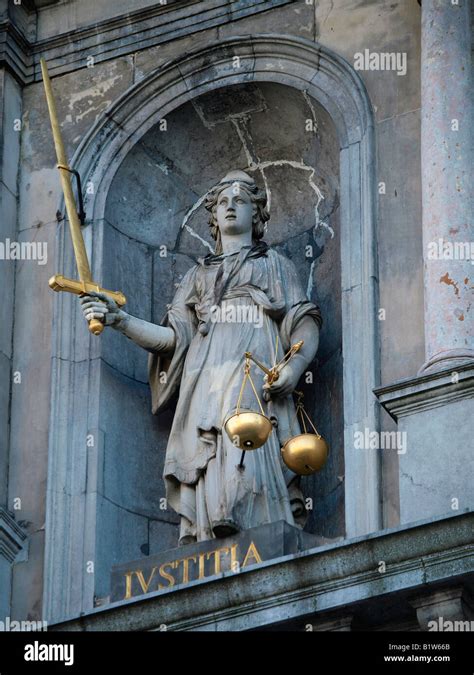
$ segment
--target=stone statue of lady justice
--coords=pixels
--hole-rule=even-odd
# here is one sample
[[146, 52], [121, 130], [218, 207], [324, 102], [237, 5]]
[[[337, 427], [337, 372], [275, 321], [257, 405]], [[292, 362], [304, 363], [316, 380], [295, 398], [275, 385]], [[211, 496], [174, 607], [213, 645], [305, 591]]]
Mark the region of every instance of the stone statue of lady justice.
[[[210, 234], [216, 242], [215, 253], [204, 257], [186, 273], [177, 290], [162, 325], [156, 325], [126, 314], [105, 294], [91, 294], [80, 299], [85, 318], [101, 320], [149, 352], [149, 376], [154, 414], [166, 408], [179, 393], [167, 447], [163, 473], [168, 503], [180, 516], [179, 545], [224, 537], [262, 524], [282, 520], [302, 528], [306, 515], [298, 477], [281, 460], [281, 447], [288, 438], [301, 433], [296, 417], [292, 394], [301, 376], [316, 355], [321, 319], [319, 308], [308, 300], [291, 261], [268, 246], [262, 239], [269, 216], [266, 193], [244, 171], [232, 171], [207, 192], [205, 205], [210, 214]], [[277, 424], [263, 447], [246, 453], [244, 466], [239, 466], [241, 450], [233, 444], [223, 428], [226, 415], [235, 408], [243, 377], [244, 352], [250, 351], [256, 359], [270, 366], [300, 339], [304, 341], [302, 348], [284, 365], [277, 380], [271, 384], [261, 371], [252, 366], [252, 376], [267, 416]], [[257, 403], [251, 387], [245, 387], [241, 407], [256, 409]], [[238, 312], [248, 306], [254, 311]]]

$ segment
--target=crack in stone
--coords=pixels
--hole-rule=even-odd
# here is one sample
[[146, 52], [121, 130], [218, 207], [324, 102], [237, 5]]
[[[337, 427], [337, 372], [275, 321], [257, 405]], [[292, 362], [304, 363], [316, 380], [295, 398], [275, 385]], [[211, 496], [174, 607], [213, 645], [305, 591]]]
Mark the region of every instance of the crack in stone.
[[181, 225], [181, 229], [185, 228], [189, 233], [192, 236], [196, 238], [205, 246], [209, 249], [211, 253], [215, 253], [213, 247], [196, 232], [188, 223], [189, 220], [193, 214], [202, 204], [205, 200], [206, 196], [206, 193], [200, 197], [197, 202], [195, 202], [185, 215], [185, 216]]
[[101, 497], [108, 502], [118, 508], [133, 515], [137, 515], [148, 520], [156, 521], [176, 526], [179, 524], [177, 520], [175, 521], [167, 520], [163, 518], [158, 518], [150, 512], [150, 513], [140, 510], [134, 510], [130, 507], [125, 506], [122, 504], [120, 504], [104, 494], [101, 494]]
[[407, 473], [403, 471], [401, 473], [402, 476], [407, 478], [415, 487], [419, 487], [429, 492], [432, 492], [436, 494], [437, 492], [434, 488], [430, 488], [429, 486], [418, 483], [415, 482], [412, 476]]
[[[271, 206], [271, 191], [264, 171], [261, 165], [260, 159], [254, 145], [253, 139], [247, 125], [248, 120], [248, 116], [237, 116], [230, 118], [235, 127], [241, 141], [245, 153], [247, 157], [248, 167], [250, 169], [255, 170], [259, 169], [264, 183], [267, 196], [267, 208], [270, 213]], [[267, 226], [265, 223], [265, 233], [267, 230]]]
[[319, 135], [319, 129], [317, 121], [316, 112], [314, 107], [307, 90], [303, 90], [302, 93], [303, 97], [307, 104], [310, 109], [312, 117], [315, 130], [315, 132], [314, 130], [315, 135]]
[[[333, 228], [324, 221], [320, 220], [319, 208], [324, 196], [314, 180], [316, 169], [309, 165], [305, 164], [303, 160], [299, 162], [285, 159], [261, 161], [256, 150], [252, 136], [248, 126], [249, 115], [244, 113], [239, 115], [229, 116], [229, 120], [235, 128], [242, 145], [248, 165], [244, 170], [248, 172], [259, 171], [264, 182], [267, 195], [267, 207], [270, 212], [271, 205], [271, 192], [265, 172], [266, 168], [288, 166], [300, 170], [308, 172], [308, 183], [316, 196], [316, 203], [314, 209], [315, 224], [313, 230], [313, 238], [317, 245], [317, 232], [319, 228], [324, 228], [329, 232], [331, 240], [335, 235]], [[193, 205], [186, 214], [181, 225], [181, 231], [184, 227], [192, 236], [196, 238], [212, 252], [214, 252], [210, 244], [201, 237], [188, 223], [189, 219], [203, 203], [206, 195], [204, 193]], [[316, 259], [311, 264], [307, 285], [307, 293], [310, 298], [314, 284], [313, 275]], [[314, 122], [317, 129], [316, 112], [305, 90], [303, 95], [311, 110]]]
[[321, 25], [324, 26], [324, 25], [327, 21], [330, 15], [334, 8], [334, 4], [333, 0], [330, 0], [330, 7], [328, 12], [326, 16]]

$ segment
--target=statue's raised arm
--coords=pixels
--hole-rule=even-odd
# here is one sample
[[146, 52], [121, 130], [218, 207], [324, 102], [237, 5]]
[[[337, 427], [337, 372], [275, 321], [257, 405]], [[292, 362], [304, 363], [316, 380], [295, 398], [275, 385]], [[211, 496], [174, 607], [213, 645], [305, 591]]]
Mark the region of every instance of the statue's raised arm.
[[175, 334], [172, 328], [158, 325], [137, 318], [123, 311], [112, 298], [103, 293], [92, 293], [80, 297], [80, 303], [86, 321], [97, 319], [103, 322], [105, 326], [109, 326], [120, 332], [146, 350], [158, 353], [168, 354], [173, 351], [175, 344]]

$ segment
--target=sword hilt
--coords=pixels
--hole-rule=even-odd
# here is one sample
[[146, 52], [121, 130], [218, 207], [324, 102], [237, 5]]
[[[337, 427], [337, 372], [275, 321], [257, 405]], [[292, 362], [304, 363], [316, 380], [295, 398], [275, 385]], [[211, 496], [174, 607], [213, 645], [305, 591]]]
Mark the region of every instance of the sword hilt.
[[[126, 297], [119, 291], [112, 291], [104, 289], [94, 282], [90, 282], [75, 280], [67, 278], [62, 275], [55, 275], [49, 279], [49, 285], [51, 289], [57, 292], [67, 292], [81, 296], [89, 293], [98, 292], [106, 294], [110, 297], [121, 307], [126, 304]], [[104, 324], [99, 319], [91, 319], [88, 323], [89, 331], [97, 336], [103, 332], [104, 328]]]

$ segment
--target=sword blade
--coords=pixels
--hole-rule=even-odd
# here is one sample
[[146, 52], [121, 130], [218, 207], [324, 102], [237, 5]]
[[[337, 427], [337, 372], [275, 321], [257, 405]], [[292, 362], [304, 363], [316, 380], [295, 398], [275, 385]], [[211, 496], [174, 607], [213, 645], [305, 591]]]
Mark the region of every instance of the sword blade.
[[89, 282], [92, 281], [92, 277], [79, 219], [77, 212], [77, 208], [71, 183], [71, 174], [65, 169], [59, 167], [69, 167], [57, 115], [56, 106], [45, 59], [41, 58], [40, 62], [48, 107], [60, 176], [70, 228], [71, 235], [79, 277], [81, 281]]

